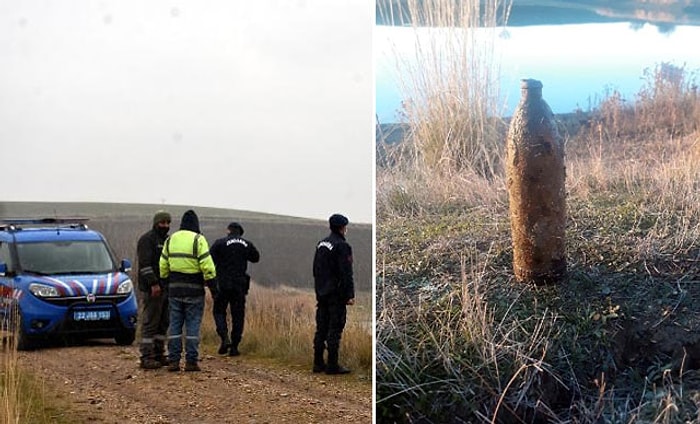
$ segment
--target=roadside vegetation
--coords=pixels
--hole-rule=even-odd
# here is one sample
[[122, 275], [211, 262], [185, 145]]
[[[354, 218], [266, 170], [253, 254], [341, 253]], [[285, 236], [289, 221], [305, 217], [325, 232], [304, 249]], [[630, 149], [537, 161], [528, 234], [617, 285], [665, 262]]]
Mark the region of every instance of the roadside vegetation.
[[[431, 126], [453, 125], [446, 119], [417, 114], [407, 107], [408, 136], [401, 144], [377, 146], [382, 154], [377, 169], [377, 316], [377, 350], [376, 401], [378, 422], [443, 423], [601, 422], [610, 423], [700, 423], [700, 218], [700, 101], [695, 71], [662, 62], [642, 75], [644, 85], [633, 99], [625, 99], [617, 92], [608, 93], [590, 110], [557, 117], [566, 144], [568, 280], [552, 288], [518, 285], [513, 278], [509, 215], [502, 160], [508, 119], [493, 118], [489, 90], [472, 99], [469, 107], [488, 116], [491, 158], [464, 165], [445, 147], [438, 161], [424, 160], [433, 152], [424, 150], [423, 132], [414, 129], [425, 119], [438, 120]], [[433, 81], [428, 73], [420, 79]]]
[[[283, 364], [298, 366], [303, 369], [311, 370], [313, 355], [312, 351], [315, 328], [315, 296], [313, 292], [286, 287], [268, 288], [253, 283], [246, 302], [246, 324], [240, 348], [244, 356], [271, 359]], [[356, 304], [348, 307], [347, 325], [341, 338], [340, 363], [353, 370], [352, 378], [371, 383], [373, 350], [371, 321], [372, 317], [370, 292], [361, 292], [357, 294]], [[206, 352], [215, 355], [219, 345], [219, 339], [216, 332], [209, 304], [207, 308], [208, 313], [203, 322], [203, 345]]]
[[0, 424], [20, 424], [25, 423], [48, 424], [60, 424], [73, 422], [67, 418], [62, 409], [60, 400], [50, 396], [45, 396], [45, 389], [41, 379], [20, 368], [19, 356], [14, 342], [15, 338], [6, 328], [0, 328], [0, 340], [2, 341], [0, 353]]

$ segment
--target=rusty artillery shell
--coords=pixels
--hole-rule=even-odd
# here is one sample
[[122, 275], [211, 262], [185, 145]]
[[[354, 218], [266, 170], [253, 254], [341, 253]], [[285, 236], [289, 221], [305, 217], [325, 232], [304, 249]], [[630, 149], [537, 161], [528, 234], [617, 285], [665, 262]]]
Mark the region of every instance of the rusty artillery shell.
[[565, 229], [566, 221], [564, 145], [557, 130], [552, 111], [542, 97], [542, 82], [526, 78], [521, 84], [521, 100], [512, 117], [507, 138], [507, 186], [509, 194], [511, 227], [513, 250], [513, 270], [517, 282], [544, 284], [556, 283], [566, 277]]

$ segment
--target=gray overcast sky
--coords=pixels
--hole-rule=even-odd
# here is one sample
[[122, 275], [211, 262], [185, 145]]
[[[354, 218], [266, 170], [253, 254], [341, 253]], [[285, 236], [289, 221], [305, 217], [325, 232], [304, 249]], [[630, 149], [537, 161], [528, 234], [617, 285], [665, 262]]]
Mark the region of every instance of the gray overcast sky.
[[355, 222], [372, 222], [374, 137], [372, 51], [371, 35], [374, 22], [374, 2], [355, 0], [168, 0], [60, 0], [0, 0], [0, 146], [3, 155], [1, 201], [80, 201], [154, 203], [223, 207], [322, 219], [339, 211]]

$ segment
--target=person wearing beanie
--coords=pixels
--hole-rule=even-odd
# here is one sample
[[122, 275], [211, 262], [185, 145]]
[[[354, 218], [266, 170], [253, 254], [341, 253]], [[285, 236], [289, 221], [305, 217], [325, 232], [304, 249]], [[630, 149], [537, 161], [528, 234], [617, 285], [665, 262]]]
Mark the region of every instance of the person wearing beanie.
[[[210, 251], [216, 267], [217, 279], [214, 298], [213, 313], [217, 333], [221, 339], [221, 343], [218, 353], [236, 357], [240, 354], [238, 346], [242, 338], [245, 316], [245, 303], [250, 284], [250, 277], [247, 273], [247, 262], [256, 263], [260, 261], [260, 253], [251, 241], [242, 237], [244, 231], [242, 226], [236, 222], [231, 222], [227, 227], [227, 236], [216, 240], [212, 245]], [[227, 310], [230, 306], [231, 318], [231, 334], [229, 339], [227, 324]]]
[[207, 241], [200, 231], [199, 220], [194, 210], [187, 210], [182, 216], [179, 229], [166, 240], [159, 261], [160, 277], [167, 281], [169, 303], [170, 319], [168, 342], [168, 371], [179, 371], [183, 345], [183, 326], [185, 331], [185, 371], [201, 371], [198, 362], [199, 336], [205, 301], [205, 286], [211, 287], [215, 280], [216, 274], [215, 266], [210, 254]]
[[139, 347], [140, 351], [140, 367], [146, 369], [155, 369], [166, 365], [165, 348], [165, 343], [169, 322], [169, 318], [167, 294], [161, 285], [159, 271], [159, 259], [170, 228], [171, 216], [167, 211], [159, 210], [154, 215], [151, 229], [140, 237], [137, 244], [138, 270], [138, 288], [142, 295], [138, 297], [141, 304], [141, 338]]
[[[349, 220], [341, 214], [333, 214], [329, 219], [330, 235], [317, 243], [313, 264], [313, 271], [317, 304], [316, 315], [316, 331], [314, 337], [313, 373], [324, 372], [328, 374], [345, 374], [351, 371], [338, 363], [340, 342], [346, 321], [347, 305], [354, 305], [354, 291], [352, 250], [345, 237]], [[328, 361], [324, 363], [324, 355], [326, 349], [328, 353]]]

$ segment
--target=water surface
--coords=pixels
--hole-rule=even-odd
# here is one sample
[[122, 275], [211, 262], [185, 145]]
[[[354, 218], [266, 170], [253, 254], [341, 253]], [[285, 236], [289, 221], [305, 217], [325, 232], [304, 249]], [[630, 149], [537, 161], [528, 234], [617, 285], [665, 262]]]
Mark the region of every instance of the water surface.
[[[535, 25], [528, 25], [523, 16], [510, 15], [519, 25], [510, 25], [497, 28], [494, 57], [500, 69], [500, 114], [509, 115], [519, 100], [519, 79], [532, 78], [541, 80], [544, 85], [543, 95], [555, 113], [571, 112], [576, 109], [589, 110], [602, 98], [613, 91], [619, 91], [627, 101], [633, 101], [640, 88], [646, 84], [645, 73], [663, 64], [685, 69], [687, 78], [692, 80], [700, 68], [700, 57], [694, 44], [700, 37], [700, 25], [678, 25], [672, 22], [645, 22], [617, 16], [578, 22], [564, 18], [571, 15], [551, 14], [552, 24], [542, 24], [547, 16], [539, 15]], [[427, 37], [429, 31], [434, 37], [435, 31], [427, 28], [418, 28], [378, 25], [374, 32], [375, 54], [376, 111], [379, 121], [384, 123], [400, 121], [399, 111], [402, 100], [409, 98], [411, 94], [402, 91], [398, 83], [396, 61], [414, 58], [415, 37]], [[697, 23], [695, 18], [683, 17], [666, 17], [683, 22]], [[478, 29], [483, 32], [492, 30]]]

